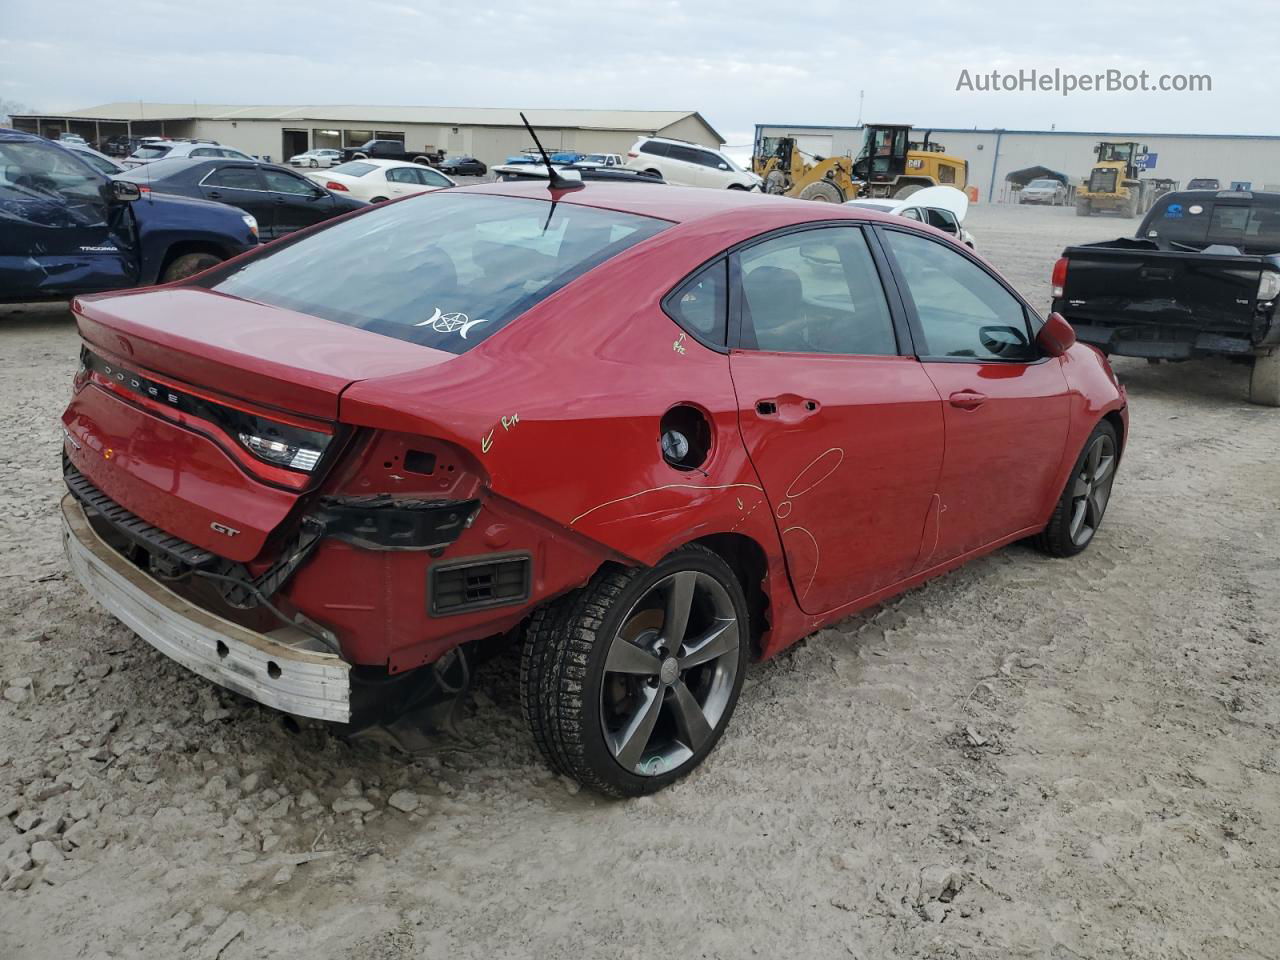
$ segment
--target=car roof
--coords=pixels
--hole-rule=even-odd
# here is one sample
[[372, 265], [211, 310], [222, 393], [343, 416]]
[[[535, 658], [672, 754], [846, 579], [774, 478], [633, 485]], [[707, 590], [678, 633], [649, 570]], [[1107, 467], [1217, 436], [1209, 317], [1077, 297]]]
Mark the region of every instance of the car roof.
[[408, 167], [423, 168], [425, 165], [407, 161], [393, 160], [385, 159], [370, 158], [366, 159], [355, 159], [347, 163], [361, 163], [370, 164], [377, 167], [383, 168]]
[[[554, 192], [554, 199], [560, 202], [607, 209], [679, 223], [736, 215], [749, 219], [755, 214], [766, 214], [771, 221], [784, 220], [799, 223], [822, 220], [872, 220], [894, 224], [901, 219], [870, 210], [843, 205], [805, 201], [741, 190], [717, 189], [654, 184], [655, 189], [649, 190], [637, 185], [603, 181], [590, 181], [578, 190]], [[545, 180], [503, 181], [456, 188], [449, 193], [478, 193], [547, 200], [553, 198]]]

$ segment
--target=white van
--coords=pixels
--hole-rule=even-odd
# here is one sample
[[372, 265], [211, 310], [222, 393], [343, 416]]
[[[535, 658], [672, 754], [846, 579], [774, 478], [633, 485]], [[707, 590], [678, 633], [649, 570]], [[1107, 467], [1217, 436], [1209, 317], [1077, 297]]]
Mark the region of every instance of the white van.
[[627, 156], [626, 167], [658, 173], [670, 184], [746, 190], [762, 190], [762, 181], [760, 177], [741, 168], [722, 152], [685, 141], [654, 137], [641, 137], [633, 146]]

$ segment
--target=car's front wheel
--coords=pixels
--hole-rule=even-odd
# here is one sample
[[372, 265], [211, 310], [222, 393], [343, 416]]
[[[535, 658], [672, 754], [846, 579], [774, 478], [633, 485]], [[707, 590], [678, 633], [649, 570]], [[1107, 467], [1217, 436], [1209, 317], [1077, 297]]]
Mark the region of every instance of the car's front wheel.
[[160, 283], [168, 283], [187, 278], [203, 271], [222, 262], [222, 258], [210, 253], [198, 252], [180, 256], [174, 259], [164, 270], [160, 278]]
[[1035, 545], [1048, 554], [1058, 557], [1074, 556], [1084, 550], [1095, 536], [1108, 506], [1119, 460], [1119, 445], [1116, 431], [1110, 422], [1103, 420], [1094, 428], [1069, 476], [1049, 522], [1043, 531], [1034, 538]]
[[521, 687], [524, 712], [538, 747], [552, 768], [601, 793], [614, 796], [636, 796], [654, 792], [689, 773], [710, 753], [728, 724], [740, 692], [748, 656], [749, 614], [742, 588], [732, 569], [717, 554], [698, 545], [678, 549], [653, 568], [607, 568], [597, 573], [587, 585], [536, 611], [528, 625], [521, 666]]

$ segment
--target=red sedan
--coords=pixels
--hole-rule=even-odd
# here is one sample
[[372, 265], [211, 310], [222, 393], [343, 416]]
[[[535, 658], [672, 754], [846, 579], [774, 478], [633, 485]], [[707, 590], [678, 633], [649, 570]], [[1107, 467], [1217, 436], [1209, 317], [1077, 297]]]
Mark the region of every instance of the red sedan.
[[523, 706], [537, 744], [553, 768], [611, 795], [657, 791], [701, 763], [728, 726], [749, 660], [771, 656], [814, 630], [1017, 539], [1029, 537], [1056, 557], [1084, 550], [1101, 524], [1127, 432], [1126, 396], [1105, 360], [1055, 315], [1044, 321], [985, 261], [932, 228], [869, 211], [723, 191], [600, 183], [551, 193], [545, 184], [497, 184], [413, 197], [312, 228], [177, 284], [75, 302], [84, 352], [64, 420], [68, 561], [91, 594], [148, 642], [209, 680], [290, 713], [358, 724], [465, 681], [476, 653], [501, 636], [522, 644]]

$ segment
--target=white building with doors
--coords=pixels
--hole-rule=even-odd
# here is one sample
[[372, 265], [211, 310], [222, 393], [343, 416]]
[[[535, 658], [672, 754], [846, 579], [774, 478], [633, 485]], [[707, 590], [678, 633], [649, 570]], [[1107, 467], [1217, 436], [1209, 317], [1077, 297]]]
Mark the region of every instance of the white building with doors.
[[[94, 145], [115, 136], [162, 136], [211, 139], [258, 156], [278, 161], [313, 148], [358, 146], [371, 138], [402, 140], [410, 150], [439, 147], [452, 156], [472, 155], [491, 166], [533, 145], [516, 109], [397, 106], [263, 106], [122, 102], [53, 114], [17, 115], [12, 120], [18, 129], [55, 139], [63, 132], [77, 133]], [[524, 110], [547, 150], [625, 153], [639, 136], [658, 135], [718, 147], [725, 141], [696, 110]]]

